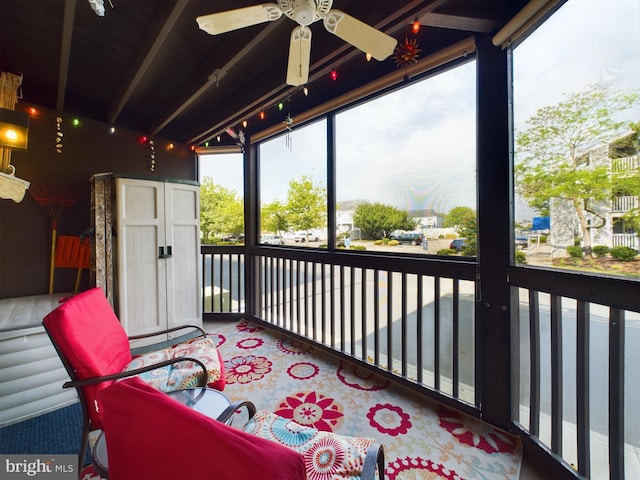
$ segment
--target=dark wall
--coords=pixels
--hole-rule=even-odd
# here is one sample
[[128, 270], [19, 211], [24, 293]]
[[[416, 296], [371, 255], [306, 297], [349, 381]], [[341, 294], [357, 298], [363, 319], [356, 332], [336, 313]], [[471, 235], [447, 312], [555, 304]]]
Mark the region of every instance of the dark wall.
[[[151, 136], [155, 149], [155, 172], [148, 169], [150, 149], [148, 143], [141, 143], [141, 133], [118, 129], [114, 135], [109, 133], [109, 125], [81, 118], [78, 126], [72, 126], [73, 115], [63, 115], [61, 129], [63, 136], [63, 154], [56, 153], [55, 142], [57, 127], [55, 112], [36, 107], [39, 111], [30, 117], [28, 152], [12, 152], [12, 164], [15, 168], [17, 177], [31, 182], [32, 186], [21, 203], [0, 198], [0, 298], [48, 293], [52, 230], [52, 217], [44, 206], [40, 205], [32, 195], [42, 189], [55, 199], [79, 196], [74, 204], [61, 210], [58, 215], [57, 234], [62, 235], [79, 235], [90, 226], [90, 179], [93, 174], [103, 172], [151, 178], [196, 180], [196, 154], [186, 145], [175, 144], [172, 150], [168, 149], [168, 141]], [[76, 270], [58, 268], [55, 272], [54, 292], [68, 292], [74, 289]], [[88, 272], [83, 272], [81, 289], [89, 287]], [[17, 110], [26, 110], [27, 106], [18, 104]]]

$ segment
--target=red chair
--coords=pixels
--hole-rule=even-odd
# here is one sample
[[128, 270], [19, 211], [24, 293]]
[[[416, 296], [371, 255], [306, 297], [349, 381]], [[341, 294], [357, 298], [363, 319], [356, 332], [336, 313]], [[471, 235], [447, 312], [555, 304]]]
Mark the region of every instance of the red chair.
[[170, 391], [197, 386], [207, 386], [220, 390], [224, 390], [225, 380], [222, 359], [213, 342], [199, 326], [182, 326], [149, 335], [132, 337], [136, 338], [147, 337], [187, 328], [191, 331], [172, 342], [156, 343], [157, 349], [138, 355], [133, 354], [126, 334], [101, 288], [94, 288], [71, 297], [44, 318], [43, 324], [72, 381], [63, 383], [63, 388], [75, 387], [79, 396], [83, 413], [83, 430], [79, 454], [79, 467], [82, 467], [90, 432], [102, 428], [101, 408], [97, 397], [98, 393], [119, 379], [132, 376], [137, 376], [160, 391]]
[[[177, 480], [181, 479], [198, 480], [306, 480], [303, 455], [279, 444], [256, 437], [204, 415], [165, 395], [136, 378], [131, 378], [116, 383], [100, 392], [99, 398], [104, 410], [103, 418], [108, 458], [108, 479], [113, 480]], [[236, 406], [226, 410], [232, 415]]]
[[[266, 411], [257, 411], [251, 401], [238, 401], [231, 405], [214, 420], [153, 389], [136, 378], [121, 381], [100, 392], [99, 397], [104, 408], [103, 418], [108, 460], [108, 472], [101, 472], [111, 480], [132, 479], [174, 480], [184, 478], [192, 480], [277, 480], [332, 479], [337, 480], [358, 479], [365, 480], [384, 479], [384, 448], [371, 438], [344, 436], [307, 427]], [[236, 420], [236, 412], [245, 406], [250, 418], [241, 430], [224, 424], [231, 419]]]
[[73, 268], [77, 269], [76, 280], [74, 286], [74, 293], [78, 292], [81, 277], [83, 269], [89, 269], [90, 265], [90, 257], [91, 247], [88, 240], [82, 241], [80, 237], [70, 236], [64, 236], [62, 235], [57, 237], [54, 259], [50, 274], [50, 280], [51, 290], [53, 287], [53, 281], [55, 268]]

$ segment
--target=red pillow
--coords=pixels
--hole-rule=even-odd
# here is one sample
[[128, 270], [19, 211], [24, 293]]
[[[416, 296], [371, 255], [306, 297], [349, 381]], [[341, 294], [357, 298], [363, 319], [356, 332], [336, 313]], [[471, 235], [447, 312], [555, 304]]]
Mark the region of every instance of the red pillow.
[[224, 424], [197, 412], [149, 386], [138, 378], [134, 377], [118, 382], [100, 392], [99, 397], [103, 411], [103, 427], [106, 436], [110, 479], [163, 480], [189, 479], [244, 480], [304, 480], [306, 477], [303, 456], [291, 449]]

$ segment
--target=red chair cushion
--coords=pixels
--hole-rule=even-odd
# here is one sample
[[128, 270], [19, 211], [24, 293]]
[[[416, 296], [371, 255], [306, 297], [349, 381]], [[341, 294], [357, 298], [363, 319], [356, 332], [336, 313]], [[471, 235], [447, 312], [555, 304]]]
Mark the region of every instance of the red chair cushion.
[[[76, 373], [76, 379], [81, 380], [121, 372], [132, 359], [128, 338], [109, 302], [100, 288], [93, 288], [70, 298], [46, 316], [43, 321], [48, 333], [54, 340], [60, 352]], [[109, 386], [112, 382], [104, 382], [99, 384], [82, 387], [87, 403], [92, 429], [100, 428], [99, 414], [93, 406], [97, 392]]]
[[254, 436], [201, 414], [149, 386], [139, 379], [134, 377], [119, 382], [100, 392], [99, 397], [103, 410], [103, 424], [106, 437], [110, 480], [136, 479], [173, 480], [187, 478], [194, 480], [204, 479], [231, 480], [302, 480], [306, 478], [303, 458], [301, 454], [271, 441]]

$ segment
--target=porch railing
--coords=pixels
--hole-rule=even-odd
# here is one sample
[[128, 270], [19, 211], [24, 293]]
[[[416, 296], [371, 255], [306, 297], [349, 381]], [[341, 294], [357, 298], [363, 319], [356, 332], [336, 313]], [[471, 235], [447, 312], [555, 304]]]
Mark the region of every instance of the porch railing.
[[518, 399], [514, 420], [534, 441], [587, 478], [594, 479], [640, 478], [638, 447], [640, 443], [640, 418], [633, 412], [640, 393], [640, 384], [630, 374], [630, 370], [640, 362], [639, 344], [640, 306], [637, 298], [637, 282], [570, 274], [563, 272], [512, 268], [510, 274], [512, 293], [512, 338], [513, 364], [517, 366], [518, 378], [514, 380], [514, 399]]
[[620, 196], [612, 198], [612, 213], [623, 213], [631, 211], [638, 208], [639, 204], [637, 196]]
[[[477, 412], [476, 359], [475, 268], [458, 261], [450, 268], [437, 267], [428, 272], [416, 267], [420, 263], [412, 259], [396, 259], [393, 270], [384, 266], [390, 263], [378, 257], [360, 259], [354, 262], [354, 257], [299, 249], [274, 249], [266, 253], [252, 255], [254, 310], [252, 317], [349, 358], [380, 369], [382, 373], [403, 379], [419, 389], [426, 388], [456, 402], [463, 402], [469, 412]], [[247, 256], [238, 247], [203, 247], [203, 312], [210, 316], [227, 313], [245, 313], [246, 294], [243, 281]]]
[[640, 158], [637, 154], [633, 156], [613, 159], [611, 161], [611, 168], [613, 173], [629, 173], [634, 172], [638, 170], [640, 166]]
[[615, 247], [624, 246], [632, 248], [638, 250], [639, 248], [639, 240], [637, 234], [612, 234], [612, 246]]

